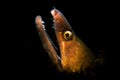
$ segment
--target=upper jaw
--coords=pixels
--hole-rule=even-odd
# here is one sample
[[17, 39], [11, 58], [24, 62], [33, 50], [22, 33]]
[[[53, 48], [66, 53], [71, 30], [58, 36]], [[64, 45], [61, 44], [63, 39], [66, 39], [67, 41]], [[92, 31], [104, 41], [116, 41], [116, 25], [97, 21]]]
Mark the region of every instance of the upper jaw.
[[53, 17], [55, 30], [57, 32], [63, 32], [67, 30], [72, 30], [70, 25], [64, 16], [60, 11], [56, 9], [52, 9], [51, 12], [51, 13]]

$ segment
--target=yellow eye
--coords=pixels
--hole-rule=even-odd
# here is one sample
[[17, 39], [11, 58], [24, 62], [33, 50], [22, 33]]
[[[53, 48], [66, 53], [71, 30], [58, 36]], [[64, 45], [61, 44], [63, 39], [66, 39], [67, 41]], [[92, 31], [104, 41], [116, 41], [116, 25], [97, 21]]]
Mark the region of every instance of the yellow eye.
[[70, 31], [65, 31], [64, 34], [64, 39], [67, 40], [71, 40], [73, 36], [72, 37], [72, 32]]

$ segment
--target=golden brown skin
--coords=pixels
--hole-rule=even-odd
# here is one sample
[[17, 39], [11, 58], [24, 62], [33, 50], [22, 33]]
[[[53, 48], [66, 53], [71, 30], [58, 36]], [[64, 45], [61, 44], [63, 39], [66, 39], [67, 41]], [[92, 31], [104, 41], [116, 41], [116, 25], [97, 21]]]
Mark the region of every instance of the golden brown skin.
[[[36, 23], [38, 30], [40, 34], [41, 40], [43, 43], [44, 47], [47, 51], [48, 52], [50, 57], [57, 67], [59, 67], [60, 71], [64, 71], [72, 73], [77, 72], [85, 71], [89, 68], [93, 67], [94, 66], [95, 58], [95, 57], [89, 49], [75, 34], [70, 25], [67, 21], [63, 15], [59, 10], [55, 9], [51, 10], [51, 12], [52, 15], [54, 20], [54, 24], [55, 32], [57, 39], [60, 49], [60, 58], [57, 54], [57, 53], [51, 43], [47, 34], [43, 28], [44, 28], [44, 25], [41, 23], [37, 21], [43, 21], [39, 18], [38, 20], [39, 15], [38, 17], [37, 15], [36, 19]], [[60, 64], [59, 62], [60, 60]]]
[[[55, 32], [56, 34], [57, 40], [59, 44], [61, 56], [61, 61], [62, 69], [69, 72], [76, 72], [85, 71], [85, 69], [88, 69], [86, 68], [91, 67], [92, 63], [93, 63], [95, 58], [94, 56], [88, 48], [75, 34], [72, 29], [70, 25], [62, 14], [61, 12], [56, 9], [53, 9], [51, 12], [52, 15], [54, 19]], [[64, 35], [66, 31], [71, 33], [70, 39], [65, 39], [66, 35], [65, 37]]]

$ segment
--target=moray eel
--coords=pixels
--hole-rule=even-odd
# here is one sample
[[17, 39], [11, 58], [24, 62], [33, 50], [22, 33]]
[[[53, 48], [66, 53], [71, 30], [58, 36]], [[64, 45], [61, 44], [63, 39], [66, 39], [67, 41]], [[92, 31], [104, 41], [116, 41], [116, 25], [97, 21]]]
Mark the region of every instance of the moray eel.
[[55, 33], [60, 50], [60, 56], [58, 56], [57, 51], [56, 52], [55, 48], [51, 42], [51, 40], [48, 35], [45, 29], [45, 28], [44, 24], [40, 15], [36, 16], [35, 21], [36, 26], [41, 39], [43, 45], [45, 49], [48, 53], [52, 62], [53, 62], [60, 71], [73, 72], [71, 73], [85, 71], [90, 68], [94, 66], [95, 58], [94, 54], [90, 51], [90, 50], [85, 44], [82, 40], [80, 40], [74, 32], [71, 26], [62, 13], [57, 9], [52, 9], [51, 12], [50, 12], [53, 18], [54, 26]]

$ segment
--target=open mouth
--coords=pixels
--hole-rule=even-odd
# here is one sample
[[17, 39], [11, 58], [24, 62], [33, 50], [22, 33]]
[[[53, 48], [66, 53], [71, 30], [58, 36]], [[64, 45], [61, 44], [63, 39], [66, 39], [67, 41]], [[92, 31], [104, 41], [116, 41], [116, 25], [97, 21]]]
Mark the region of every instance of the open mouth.
[[[63, 40], [68, 40], [72, 38], [70, 37], [69, 39], [70, 34], [70, 30], [71, 32], [72, 30], [69, 23], [68, 23], [66, 19], [60, 11], [56, 9], [52, 9], [54, 10], [51, 10], [51, 14], [53, 18], [53, 23], [55, 24], [53, 24], [56, 37], [55, 39], [57, 39], [55, 42], [57, 46], [57, 47], [55, 46], [53, 42], [50, 38], [47, 32], [46, 31], [45, 27], [44, 22], [41, 17], [42, 16], [37, 16], [35, 20], [36, 25], [38, 32], [40, 36], [40, 38], [45, 49], [48, 53], [50, 57], [50, 58], [53, 62], [55, 64], [59, 64], [58, 67], [61, 65], [61, 56], [60, 58], [61, 54], [60, 49], [60, 45], [62, 38], [64, 32], [66, 32], [64, 36], [65, 36], [67, 37]], [[62, 37], [61, 35], [62, 33]]]
[[48, 53], [52, 62], [56, 65], [59, 70], [64, 70], [72, 72], [80, 71], [82, 70], [83, 72], [86, 67], [86, 69], [92, 65], [90, 64], [93, 64], [95, 57], [89, 49], [84, 43], [83, 41], [82, 41], [76, 36], [69, 23], [60, 11], [56, 9], [52, 9], [54, 10], [51, 10], [52, 18], [53, 16], [54, 29], [56, 37], [55, 39], [57, 39], [56, 41], [58, 48], [56, 48], [56, 47], [53, 43], [46, 31], [45, 26], [42, 20], [41, 16], [37, 16], [35, 20], [38, 32], [40, 36], [40, 38], [45, 49]]
[[[50, 58], [52, 59], [53, 63], [58, 64], [58, 62], [61, 60], [60, 55], [60, 51], [59, 49], [58, 46], [59, 48], [58, 43], [57, 45], [58, 47], [56, 47], [53, 42], [50, 38], [47, 32], [46, 31], [45, 27], [44, 22], [41, 17], [42, 16], [37, 16], [35, 20], [37, 29], [40, 36], [40, 38], [45, 49], [49, 54]], [[57, 14], [54, 9], [53, 11], [52, 9], [51, 15], [52, 13], [54, 17], [56, 14]], [[53, 22], [55, 21], [54, 19]], [[59, 53], [59, 57], [58, 55]], [[56, 30], [56, 29], [55, 28], [55, 30]]]
[[[67, 30], [67, 31], [71, 31], [72, 30], [69, 24], [66, 19], [60, 11], [56, 9], [52, 9], [54, 10], [51, 10], [51, 14], [53, 17], [53, 21], [54, 25], [53, 23], [55, 34], [56, 34], [56, 38], [54, 38], [58, 40], [56, 41], [55, 42], [57, 46], [58, 47], [55, 46], [53, 42], [50, 38], [47, 32], [46, 31], [45, 27], [44, 22], [41, 17], [42, 16], [37, 16], [35, 20], [36, 22], [37, 29], [40, 35], [41, 39], [41, 40], [45, 49], [46, 49], [50, 56], [51, 56], [52, 53], [54, 53], [54, 56], [58, 56], [59, 60], [60, 58], [60, 52], [59, 45], [60, 41], [59, 38], [60, 40], [58, 33], [61, 33]], [[65, 35], [69, 37], [69, 35], [67, 34]]]

